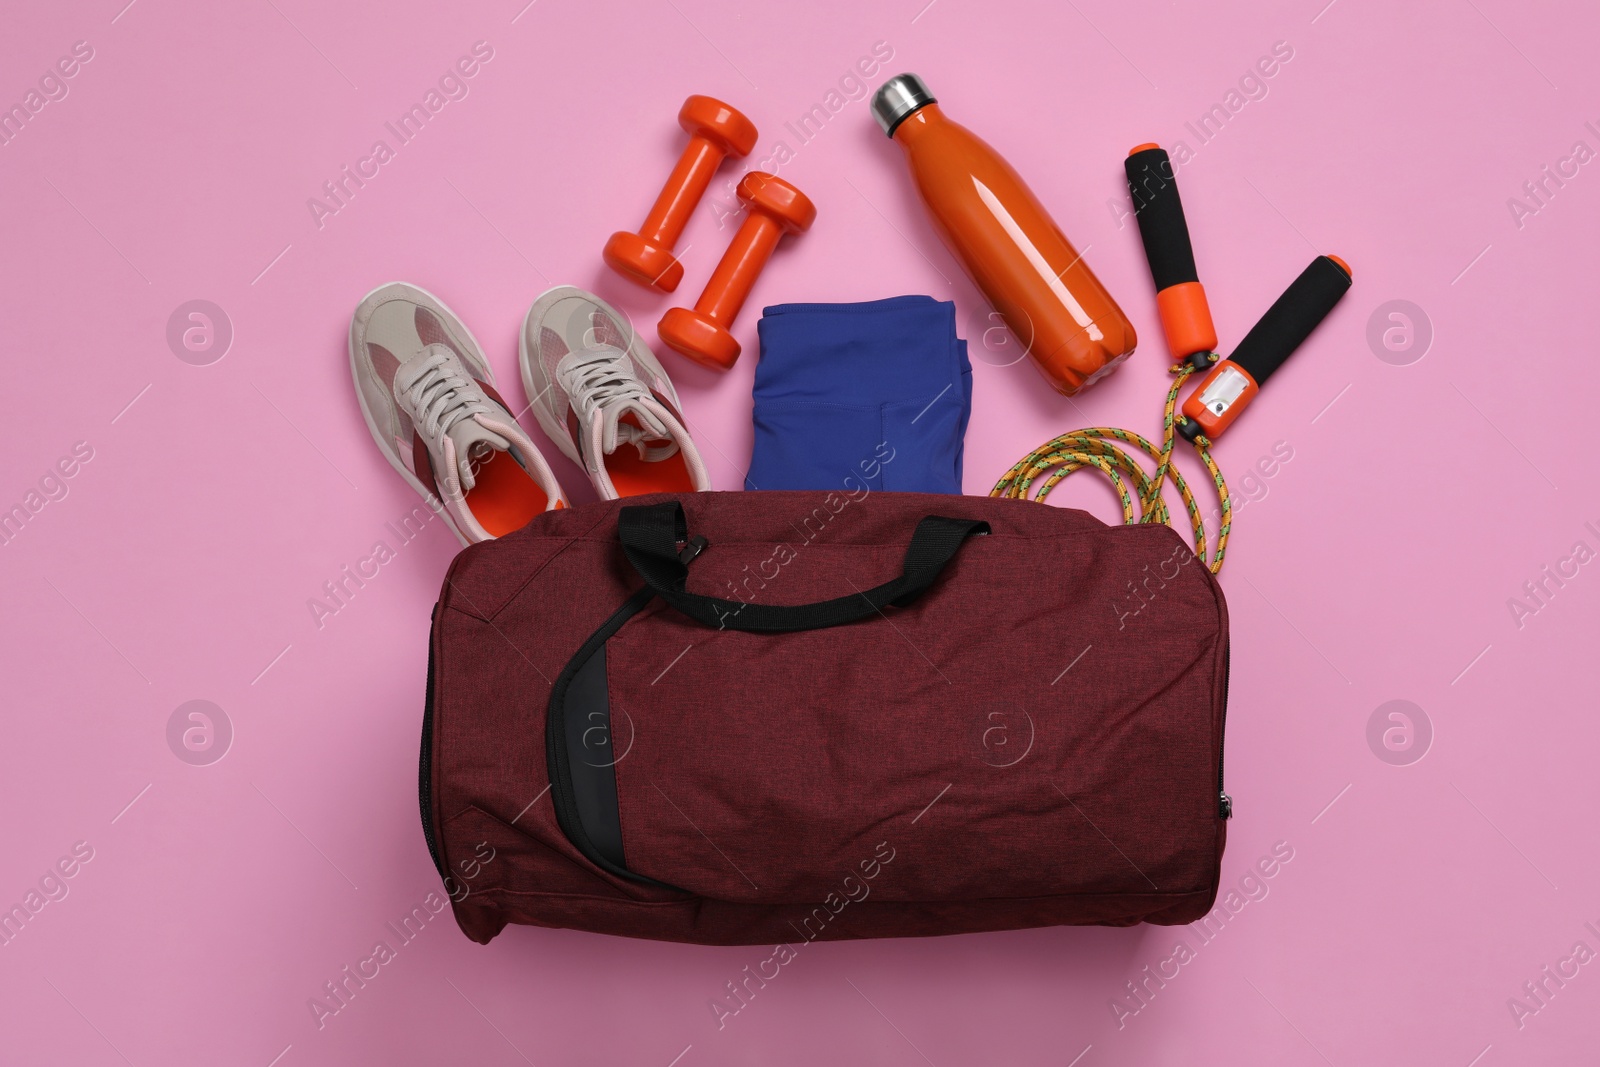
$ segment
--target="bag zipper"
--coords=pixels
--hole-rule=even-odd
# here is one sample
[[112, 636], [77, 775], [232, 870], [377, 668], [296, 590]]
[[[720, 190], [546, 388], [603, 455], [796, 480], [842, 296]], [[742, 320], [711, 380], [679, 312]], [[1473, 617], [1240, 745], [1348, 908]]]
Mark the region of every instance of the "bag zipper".
[[704, 536], [696, 535], [689, 540], [678, 554], [679, 561], [686, 566], [699, 556], [708, 546], [709, 542]]
[[[430, 627], [426, 689], [419, 762], [419, 786], [418, 790], [422, 828], [428, 851], [436, 869], [442, 878], [446, 877], [445, 868], [440, 855], [433, 827], [431, 787], [431, 760], [433, 720], [434, 661], [432, 623]], [[436, 603], [431, 620], [436, 624], [438, 607]]]
[[1226, 735], [1226, 723], [1229, 685], [1231, 670], [1231, 643], [1224, 651], [1224, 681], [1219, 739], [1218, 774], [1217, 781], [1219, 800], [1219, 818], [1224, 820], [1231, 819], [1233, 811], [1233, 800], [1225, 790], [1224, 783], [1224, 754]]

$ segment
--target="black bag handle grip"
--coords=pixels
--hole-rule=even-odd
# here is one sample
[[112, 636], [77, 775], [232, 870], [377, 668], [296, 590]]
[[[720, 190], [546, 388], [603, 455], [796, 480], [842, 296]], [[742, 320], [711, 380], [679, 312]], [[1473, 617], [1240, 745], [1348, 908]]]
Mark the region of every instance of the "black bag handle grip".
[[929, 588], [971, 535], [989, 533], [987, 522], [930, 515], [920, 519], [910, 539], [901, 575], [880, 585], [826, 601], [794, 606], [756, 604], [686, 592], [688, 565], [677, 545], [689, 539], [682, 504], [671, 500], [662, 504], [626, 506], [619, 511], [618, 535], [628, 561], [655, 593], [675, 609], [709, 627], [760, 633], [782, 633], [825, 628], [846, 624], [879, 614], [886, 605], [907, 606]]

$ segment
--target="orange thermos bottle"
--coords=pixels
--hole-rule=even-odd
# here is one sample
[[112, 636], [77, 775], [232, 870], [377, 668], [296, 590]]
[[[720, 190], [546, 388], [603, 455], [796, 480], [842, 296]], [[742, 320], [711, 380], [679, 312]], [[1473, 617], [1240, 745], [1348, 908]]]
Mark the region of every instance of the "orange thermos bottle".
[[881, 128], [903, 149], [919, 194], [947, 245], [1055, 390], [1070, 396], [1107, 373], [1135, 350], [1136, 334], [1127, 318], [1015, 170], [989, 145], [962, 126], [946, 118], [926, 85], [915, 74], [900, 74], [878, 88], [870, 107]]

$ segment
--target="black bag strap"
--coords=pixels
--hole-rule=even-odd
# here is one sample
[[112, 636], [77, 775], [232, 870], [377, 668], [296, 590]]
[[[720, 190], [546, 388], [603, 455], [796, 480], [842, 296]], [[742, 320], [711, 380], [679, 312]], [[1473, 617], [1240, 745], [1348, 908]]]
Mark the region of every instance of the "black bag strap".
[[698, 537], [680, 554], [679, 543], [689, 541], [684, 512], [678, 501], [623, 507], [619, 513], [618, 534], [628, 561], [656, 594], [682, 613], [710, 627], [772, 634], [826, 628], [857, 621], [878, 614], [886, 605], [906, 606], [928, 589], [970, 536], [989, 533], [987, 522], [930, 515], [920, 519], [910, 539], [901, 573], [897, 578], [863, 591], [816, 603], [792, 606], [755, 604], [686, 592], [687, 564], [704, 544]]

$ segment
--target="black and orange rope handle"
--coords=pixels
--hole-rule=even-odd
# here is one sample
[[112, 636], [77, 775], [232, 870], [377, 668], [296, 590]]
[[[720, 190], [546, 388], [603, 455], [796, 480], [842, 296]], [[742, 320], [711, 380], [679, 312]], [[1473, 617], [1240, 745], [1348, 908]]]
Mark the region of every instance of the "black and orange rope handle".
[[[1037, 482], [1032, 499], [1042, 502], [1057, 483], [1081, 468], [1093, 467], [1108, 475], [1120, 499], [1124, 523], [1158, 522], [1170, 525], [1170, 513], [1162, 494], [1169, 476], [1182, 498], [1194, 535], [1196, 555], [1216, 574], [1221, 569], [1231, 528], [1232, 504], [1223, 476], [1211, 453], [1213, 442], [1253, 400], [1268, 377], [1290, 357], [1351, 287], [1351, 268], [1337, 256], [1318, 256], [1289, 286], [1248, 333], [1228, 360], [1218, 356], [1216, 332], [1194, 260], [1192, 246], [1170, 159], [1158, 145], [1143, 144], [1131, 150], [1124, 166], [1157, 296], [1157, 306], [1168, 345], [1177, 362], [1169, 369], [1174, 377], [1164, 406], [1162, 443], [1159, 447], [1142, 435], [1114, 427], [1093, 427], [1058, 436], [1019, 460], [990, 491], [993, 497], [1026, 498]], [[1193, 493], [1171, 459], [1177, 436], [1187, 439], [1212, 477], [1221, 507], [1215, 553], [1208, 558], [1204, 521]], [[1178, 413], [1178, 396], [1185, 382], [1198, 371], [1209, 371]], [[1152, 475], [1127, 451], [1114, 442], [1135, 447], [1157, 462]]]

